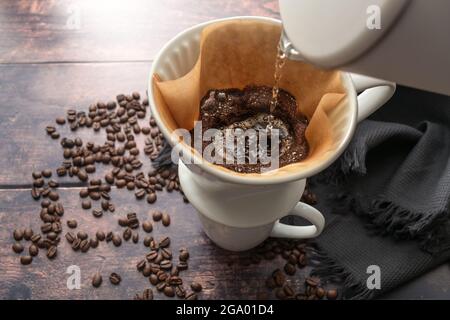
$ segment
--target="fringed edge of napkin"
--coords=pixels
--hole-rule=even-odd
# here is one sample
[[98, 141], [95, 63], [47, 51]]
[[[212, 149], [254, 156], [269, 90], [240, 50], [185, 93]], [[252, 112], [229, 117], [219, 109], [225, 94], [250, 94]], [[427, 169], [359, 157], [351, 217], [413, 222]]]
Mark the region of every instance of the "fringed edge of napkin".
[[319, 248], [313, 243], [308, 243], [308, 252], [310, 255], [310, 263], [313, 267], [309, 275], [319, 277], [322, 282], [332, 282], [341, 285], [341, 299], [352, 300], [359, 300], [374, 299], [377, 290], [370, 290], [364, 281], [361, 281], [353, 276], [352, 273], [347, 270], [335, 260], [332, 258], [325, 252]]
[[[355, 214], [366, 219], [366, 227], [375, 234], [382, 235], [390, 235], [397, 239], [413, 239], [418, 241], [421, 249], [430, 253], [437, 253], [450, 249], [450, 214], [448, 210], [444, 210], [440, 212], [432, 214], [428, 212], [413, 212], [389, 200], [387, 200], [381, 195], [376, 196], [369, 205], [358, 195], [350, 196], [349, 194], [341, 192], [341, 193], [329, 195], [331, 199], [337, 203], [333, 209], [333, 213], [344, 214], [350, 211]], [[367, 172], [364, 159], [366, 155], [362, 146], [355, 145], [352, 149], [347, 149], [339, 159], [329, 168], [326, 171], [311, 179], [313, 182], [337, 185], [345, 182], [347, 178], [350, 174], [354, 174], [364, 176]]]

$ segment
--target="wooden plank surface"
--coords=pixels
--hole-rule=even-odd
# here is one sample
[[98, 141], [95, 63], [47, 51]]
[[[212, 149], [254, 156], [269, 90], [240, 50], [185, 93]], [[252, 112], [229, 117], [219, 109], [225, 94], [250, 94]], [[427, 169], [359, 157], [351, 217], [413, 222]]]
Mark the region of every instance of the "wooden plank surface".
[[121, 61], [152, 60], [164, 43], [186, 28], [211, 19], [243, 15], [254, 15], [278, 17], [278, 1], [274, 0], [255, 1], [251, 0], [223, 0], [219, 1], [203, 0], [94, 0], [53, 0], [49, 1], [35, 0], [3, 0], [0, 4], [0, 62], [7, 63], [70, 61]]
[[[49, 299], [132, 299], [135, 293], [141, 293], [144, 288], [153, 287], [156, 299], [162, 299], [166, 296], [157, 293], [153, 286], [136, 269], [136, 264], [150, 250], [143, 245], [142, 240], [146, 233], [140, 229], [140, 243], [125, 242], [119, 247], [114, 247], [112, 243], [100, 242], [98, 248], [90, 250], [86, 253], [74, 252], [64, 238], [58, 248], [58, 256], [50, 262], [42, 249], [31, 265], [24, 266], [19, 263], [19, 255], [12, 252], [11, 247], [14, 242], [11, 232], [16, 227], [30, 227], [37, 231], [40, 225], [39, 214], [39, 203], [31, 199], [28, 190], [2, 190], [0, 194], [0, 267], [0, 299], [18, 298]], [[76, 231], [82, 230], [93, 236], [97, 230], [120, 232], [124, 229], [117, 224], [117, 218], [130, 211], [136, 212], [141, 222], [150, 219], [149, 212], [156, 209], [171, 213], [172, 223], [168, 228], [159, 223], [155, 223], [151, 235], [156, 239], [170, 234], [172, 251], [176, 257], [179, 247], [187, 247], [190, 253], [189, 269], [181, 273], [187, 286], [194, 280], [200, 282], [205, 289], [200, 295], [201, 299], [249, 298], [254, 300], [259, 293], [269, 293], [265, 287], [265, 280], [277, 265], [283, 266], [282, 260], [272, 261], [264, 261], [257, 265], [244, 266], [239, 262], [246, 258], [248, 254], [238, 254], [227, 252], [213, 245], [202, 231], [192, 206], [184, 203], [178, 194], [163, 194], [155, 204], [150, 205], [144, 201], [136, 201], [131, 191], [114, 189], [111, 193], [112, 201], [117, 207], [114, 213], [106, 214], [100, 218], [94, 218], [89, 210], [82, 210], [77, 189], [66, 189], [59, 192], [65, 211], [63, 221], [76, 218], [80, 222]], [[71, 264], [81, 268], [81, 290], [69, 290], [66, 285], [69, 275], [66, 271]], [[91, 285], [91, 276], [98, 271], [103, 275], [103, 285], [95, 290]], [[111, 285], [106, 277], [112, 272], [118, 272], [124, 281], [118, 286]], [[298, 276], [293, 279], [299, 286], [303, 278]], [[64, 225], [65, 233], [69, 229]]]
[[[107, 101], [113, 99], [117, 94], [138, 91], [144, 96], [151, 62], [162, 45], [177, 33], [194, 24], [216, 18], [239, 15], [258, 15], [278, 17], [277, 0], [224, 0], [220, 1], [200, 0], [169, 0], [165, 1], [131, 0], [127, 1], [113, 0], [47, 0], [5, 0], [0, 2], [0, 147], [0, 264], [0, 298], [71, 299], [97, 298], [108, 299], [129, 299], [149, 285], [147, 280], [135, 270], [135, 263], [149, 250], [141, 244], [124, 243], [119, 249], [105, 243], [85, 254], [72, 251], [63, 238], [57, 258], [49, 262], [42, 251], [30, 266], [22, 266], [11, 248], [13, 241], [11, 233], [15, 227], [39, 227], [39, 204], [30, 198], [31, 171], [57, 167], [62, 160], [61, 146], [45, 134], [44, 128], [71, 107], [87, 110], [88, 105], [99, 100]], [[117, 224], [117, 215], [136, 210], [142, 222], [147, 217], [149, 210], [159, 209], [168, 211], [172, 216], [172, 225], [166, 229], [160, 225], [152, 232], [155, 237], [171, 234], [174, 252], [181, 246], [189, 247], [191, 253], [190, 268], [184, 273], [187, 284], [193, 280], [201, 282], [205, 289], [200, 298], [226, 299], [257, 298], [268, 294], [264, 284], [266, 278], [274, 269], [284, 266], [280, 259], [247, 266], [248, 253], [236, 254], [219, 249], [209, 241], [202, 231], [193, 207], [184, 203], [177, 193], [159, 195], [158, 201], [153, 205], [135, 200], [131, 191], [114, 189], [111, 193], [117, 208], [116, 213], [96, 219], [87, 211], [81, 209], [76, 180], [61, 178], [70, 187], [59, 191], [66, 210], [63, 220], [75, 217], [80, 223], [79, 229], [92, 234], [98, 229], [122, 230]], [[392, 299], [401, 298], [448, 298], [449, 266], [441, 267], [402, 287], [385, 297]], [[68, 290], [66, 268], [74, 264], [81, 268], [82, 290]], [[80, 130], [74, 134], [66, 127], [58, 129], [62, 136], [80, 136], [86, 141], [104, 141], [104, 133], [92, 134], [92, 130]], [[100, 269], [105, 281], [100, 289], [94, 290], [90, 285], [90, 276]], [[117, 272], [124, 278], [121, 286], [113, 287], [106, 279], [109, 272]], [[306, 272], [298, 272], [292, 279], [294, 285], [300, 288]], [[73, 19], [78, 12], [80, 20], [79, 28], [73, 28]], [[141, 154], [146, 171], [150, 168], [149, 160]], [[104, 176], [104, 168], [99, 165], [95, 176]], [[143, 147], [143, 136], [137, 139], [139, 147]], [[165, 298], [157, 293], [154, 298]]]

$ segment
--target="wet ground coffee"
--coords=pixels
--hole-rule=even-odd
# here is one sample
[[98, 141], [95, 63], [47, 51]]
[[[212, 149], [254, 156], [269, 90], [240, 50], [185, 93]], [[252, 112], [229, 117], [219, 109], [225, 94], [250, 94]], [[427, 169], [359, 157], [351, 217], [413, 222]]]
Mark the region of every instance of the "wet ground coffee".
[[[202, 123], [202, 133], [209, 129], [217, 129], [223, 132], [225, 137], [225, 129], [253, 129], [257, 132], [269, 133], [270, 128], [275, 128], [279, 130], [279, 168], [300, 161], [307, 157], [309, 149], [305, 134], [308, 122], [305, 116], [297, 112], [297, 102], [291, 94], [284, 90], [280, 90], [278, 94], [277, 108], [270, 114], [270, 107], [272, 100], [272, 87], [264, 86], [247, 86], [243, 90], [233, 89], [210, 90], [201, 100], [200, 113], [200, 119]], [[246, 173], [261, 173], [261, 168], [270, 166], [258, 160], [255, 164], [248, 161], [246, 149], [246, 163], [236, 163], [230, 164], [225, 161], [213, 161], [214, 163], [237, 172]], [[212, 142], [208, 141], [202, 141], [202, 151]]]

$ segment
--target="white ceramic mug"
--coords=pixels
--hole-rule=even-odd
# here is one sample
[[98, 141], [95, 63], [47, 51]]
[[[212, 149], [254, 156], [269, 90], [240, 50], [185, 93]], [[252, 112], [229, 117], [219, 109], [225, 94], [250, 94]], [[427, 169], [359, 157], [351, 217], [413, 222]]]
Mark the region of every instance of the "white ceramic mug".
[[[305, 179], [323, 170], [336, 160], [345, 149], [354, 133], [357, 122], [363, 120], [386, 102], [395, 93], [395, 84], [380, 80], [342, 72], [342, 81], [348, 97], [345, 107], [345, 114], [342, 125], [337, 124], [334, 130], [340, 130], [341, 139], [338, 147], [321, 161], [303, 171], [281, 176], [256, 177], [230, 174], [225, 171], [205, 162], [190, 164], [179, 163], [179, 176], [182, 189], [192, 205], [197, 209], [205, 233], [219, 246], [232, 251], [242, 251], [256, 246], [270, 236], [276, 237], [302, 239], [316, 237], [322, 232], [325, 222], [321, 213], [313, 207], [298, 201], [305, 188]], [[210, 21], [193, 27], [179, 34], [163, 47], [153, 62], [148, 91], [151, 110], [160, 129], [167, 139], [173, 143], [170, 133], [161, 118], [156, 106], [151, 78], [154, 73], [158, 74], [162, 80], [176, 79], [189, 72], [198, 58], [200, 34], [204, 27], [215, 22], [234, 19], [255, 20], [281, 24], [278, 20], [262, 17], [235, 17]], [[280, 223], [279, 219], [287, 215], [297, 215], [309, 221], [312, 225], [304, 226], [291, 226]]]

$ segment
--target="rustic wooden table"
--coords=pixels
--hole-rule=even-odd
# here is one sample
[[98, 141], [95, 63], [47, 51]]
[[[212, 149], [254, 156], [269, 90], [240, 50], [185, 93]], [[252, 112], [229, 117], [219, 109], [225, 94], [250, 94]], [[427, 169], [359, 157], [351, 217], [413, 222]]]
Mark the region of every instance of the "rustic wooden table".
[[[58, 257], [50, 262], [42, 253], [28, 266], [21, 266], [18, 255], [12, 252], [12, 231], [16, 226], [39, 228], [39, 204], [30, 198], [31, 171], [57, 167], [62, 161], [60, 145], [45, 134], [44, 128], [71, 107], [86, 109], [89, 104], [99, 100], [110, 100], [120, 93], [139, 91], [144, 95], [152, 59], [163, 44], [185, 28], [210, 19], [240, 15], [257, 15], [278, 17], [278, 3], [272, 0], [169, 0], [159, 1], [137, 0], [5, 0], [0, 3], [0, 184], [0, 299], [26, 298], [39, 299], [129, 299], [149, 286], [148, 281], [136, 271], [135, 264], [145, 252], [144, 246], [125, 243], [118, 249], [103, 243], [96, 249], [84, 254], [73, 252], [64, 240], [59, 247]], [[159, 209], [169, 212], [173, 219], [169, 228], [174, 249], [186, 245], [191, 251], [190, 268], [184, 273], [187, 281], [197, 280], [203, 284], [204, 289], [200, 296], [204, 299], [254, 299], [267, 293], [264, 283], [268, 275], [283, 263], [278, 259], [248, 266], [238, 261], [245, 260], [246, 254], [227, 253], [213, 245], [202, 232], [193, 207], [184, 203], [178, 193], [162, 193], [154, 205], [136, 201], [132, 193], [113, 188], [111, 194], [118, 212], [136, 211], [143, 219], [150, 210]], [[66, 210], [64, 219], [77, 218], [82, 229], [91, 233], [98, 229], [119, 229], [116, 220], [110, 217], [96, 219], [81, 209], [79, 193], [80, 184], [68, 178], [60, 178], [66, 184], [59, 193]], [[448, 298], [448, 265], [442, 267], [398, 289], [385, 298]], [[95, 290], [90, 284], [92, 274], [98, 270], [105, 274], [115, 271], [122, 275], [123, 281], [120, 286], [105, 285]], [[78, 265], [81, 270], [82, 285], [80, 290], [68, 290], [66, 284], [68, 276], [66, 270], [69, 265]], [[76, 133], [90, 142], [105, 138], [100, 135], [93, 135], [91, 130], [82, 130]], [[305, 275], [298, 273], [292, 280], [295, 285], [303, 282]], [[159, 224], [153, 233], [157, 236], [166, 232]], [[150, 166], [148, 158], [143, 158], [146, 167]], [[69, 128], [61, 134], [71, 136]], [[155, 298], [165, 298], [157, 293]], [[96, 174], [102, 177], [102, 169]]]

